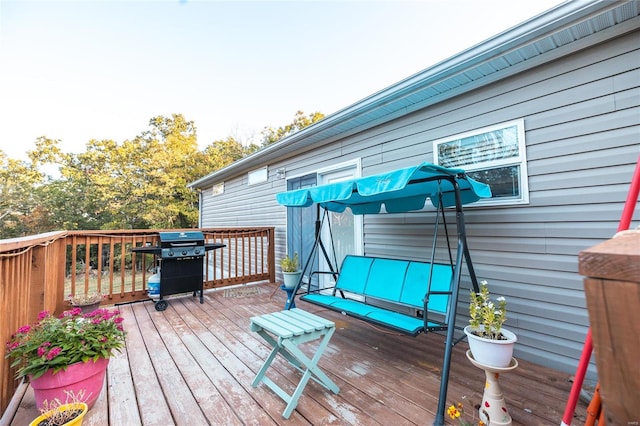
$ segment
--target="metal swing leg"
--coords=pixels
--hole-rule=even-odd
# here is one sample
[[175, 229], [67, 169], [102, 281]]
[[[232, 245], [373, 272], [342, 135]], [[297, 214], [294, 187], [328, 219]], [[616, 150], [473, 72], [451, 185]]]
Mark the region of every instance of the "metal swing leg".
[[454, 272], [452, 293], [450, 299], [447, 333], [442, 370], [439, 396], [437, 413], [433, 425], [436, 426], [444, 426], [444, 416], [446, 405], [446, 401], [451, 360], [454, 343], [455, 321], [457, 309], [461, 270], [461, 266], [463, 251], [463, 247], [458, 247], [455, 272]]

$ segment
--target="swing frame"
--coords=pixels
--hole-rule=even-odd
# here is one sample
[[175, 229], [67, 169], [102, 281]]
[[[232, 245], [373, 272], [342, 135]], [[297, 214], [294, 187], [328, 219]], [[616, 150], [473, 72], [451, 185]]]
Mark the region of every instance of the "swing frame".
[[[453, 347], [459, 340], [455, 340], [455, 324], [463, 260], [466, 265], [474, 292], [479, 292], [479, 286], [467, 244], [464, 216], [462, 205], [491, 195], [489, 187], [467, 177], [462, 169], [449, 169], [428, 163], [423, 163], [416, 167], [335, 184], [326, 185], [281, 193], [276, 196], [279, 203], [289, 207], [309, 207], [316, 203], [317, 213], [314, 244], [303, 268], [301, 276], [292, 295], [291, 306], [306, 276], [308, 276], [307, 293], [311, 291], [311, 278], [313, 274], [331, 274], [336, 281], [340, 273], [337, 265], [330, 222], [328, 216], [329, 211], [342, 212], [349, 206], [354, 214], [378, 214], [383, 203], [390, 214], [422, 209], [428, 197], [436, 208], [436, 219], [431, 254], [431, 269], [434, 264], [440, 213], [444, 224], [450, 263], [453, 269], [446, 323], [446, 339], [441, 378], [438, 407], [434, 425], [444, 425], [444, 417], [452, 351]], [[455, 264], [453, 260], [446, 221], [445, 207], [454, 207], [456, 216], [457, 242]], [[424, 299], [424, 332], [433, 331], [428, 325], [428, 301], [431, 289], [432, 269], [429, 272], [427, 292]], [[329, 266], [329, 271], [311, 271], [314, 259], [321, 253]], [[332, 260], [322, 239], [322, 228], [326, 222], [328, 227], [333, 257]], [[414, 189], [413, 185], [418, 185], [418, 190]]]

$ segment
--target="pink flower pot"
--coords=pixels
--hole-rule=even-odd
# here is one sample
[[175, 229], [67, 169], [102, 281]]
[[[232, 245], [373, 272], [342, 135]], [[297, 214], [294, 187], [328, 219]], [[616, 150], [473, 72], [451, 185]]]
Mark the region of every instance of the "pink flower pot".
[[81, 402], [85, 402], [90, 410], [97, 399], [101, 392], [109, 359], [105, 358], [101, 358], [96, 361], [81, 362], [70, 365], [66, 370], [61, 370], [54, 374], [51, 370], [46, 371], [43, 375], [36, 379], [31, 379], [31, 385], [33, 389], [37, 408], [42, 409], [45, 400], [50, 402], [57, 399], [62, 403], [71, 402], [66, 400], [68, 397], [65, 391], [72, 391], [77, 396], [79, 391], [84, 390], [84, 397]]

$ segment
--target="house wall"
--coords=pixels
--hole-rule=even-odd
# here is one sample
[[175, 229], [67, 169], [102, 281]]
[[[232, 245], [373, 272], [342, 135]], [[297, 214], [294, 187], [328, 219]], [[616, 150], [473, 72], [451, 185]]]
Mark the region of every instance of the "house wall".
[[[274, 194], [286, 190], [286, 181], [276, 177], [276, 169], [286, 167], [288, 177], [304, 175], [326, 166], [356, 158], [361, 158], [363, 176], [433, 160], [432, 141], [498, 123], [524, 118], [527, 153], [530, 200], [528, 205], [497, 207], [467, 207], [466, 212], [466, 230], [477, 277], [488, 280], [492, 293], [507, 296], [509, 316], [506, 326], [519, 335], [515, 356], [570, 373], [574, 372], [581, 354], [588, 324], [582, 280], [578, 272], [577, 253], [615, 235], [640, 148], [640, 33], [635, 32], [566, 56], [509, 78], [340, 140], [334, 141], [270, 165], [268, 182], [248, 187], [245, 174], [227, 182], [224, 195], [217, 196], [203, 192], [202, 226], [276, 226], [276, 259], [286, 251], [286, 209], [275, 203]], [[427, 257], [430, 251], [433, 215], [427, 211], [395, 215], [366, 216], [364, 222], [364, 254], [404, 258]], [[438, 258], [446, 260], [446, 243], [438, 244]], [[466, 313], [468, 298], [463, 293], [459, 312]], [[593, 379], [595, 374], [593, 365], [588, 376]]]

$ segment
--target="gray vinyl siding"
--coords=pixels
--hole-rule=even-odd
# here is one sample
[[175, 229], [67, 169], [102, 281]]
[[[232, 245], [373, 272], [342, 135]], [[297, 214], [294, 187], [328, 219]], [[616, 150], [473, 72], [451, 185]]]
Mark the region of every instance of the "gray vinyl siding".
[[[635, 32], [566, 56], [500, 81], [341, 139], [326, 142], [313, 149], [269, 165], [269, 182], [247, 187], [246, 174], [227, 181], [224, 195], [213, 196], [206, 189], [203, 195], [202, 226], [276, 226], [276, 259], [285, 252], [286, 210], [275, 203], [274, 194], [286, 190], [286, 180], [276, 178], [275, 170], [286, 167], [288, 177], [299, 176], [348, 160], [360, 158], [363, 176], [433, 160], [432, 145], [434, 140], [503, 122], [524, 118], [530, 201], [527, 205], [492, 207], [470, 207], [466, 209], [466, 229], [473, 262], [479, 278], [487, 280], [493, 293], [507, 296], [509, 316], [506, 326], [519, 336], [515, 356], [571, 373], [575, 372], [588, 326], [582, 279], [578, 272], [577, 253], [611, 237], [616, 231], [640, 148], [640, 32]], [[433, 215], [427, 211], [395, 215], [366, 216], [364, 220], [364, 250], [367, 255], [414, 259], [428, 258], [431, 246]], [[446, 261], [446, 242], [439, 241], [436, 258]], [[468, 296], [462, 293], [459, 313], [466, 314]], [[455, 230], [453, 216], [449, 214], [452, 235]], [[458, 324], [464, 326], [465, 318], [461, 315]], [[595, 373], [592, 367], [588, 376], [593, 379]]]

